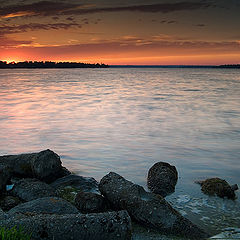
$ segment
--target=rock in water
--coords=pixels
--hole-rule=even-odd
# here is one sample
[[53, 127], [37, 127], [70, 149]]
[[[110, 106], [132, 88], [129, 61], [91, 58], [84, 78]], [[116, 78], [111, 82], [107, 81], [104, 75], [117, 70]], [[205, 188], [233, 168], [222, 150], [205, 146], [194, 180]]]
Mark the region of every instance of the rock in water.
[[123, 209], [127, 210], [131, 217], [137, 221], [145, 226], [151, 227], [156, 229], [165, 234], [165, 233], [179, 235], [184, 236], [190, 239], [205, 239], [209, 235], [202, 230], [187, 219], [182, 216], [175, 210], [171, 206], [166, 200], [159, 195], [156, 195], [145, 191], [144, 188], [129, 181], [128, 181], [119, 175], [113, 172], [111, 172], [102, 178], [99, 185], [99, 188], [102, 194], [109, 200], [111, 204], [119, 209]]
[[49, 215], [40, 215], [25, 217], [21, 215], [2, 220], [0, 212], [0, 225], [5, 227], [10, 228], [14, 226], [18, 227], [20, 226], [26, 231], [24, 232], [32, 233], [32, 239], [37, 240], [54, 240], [52, 239], [61, 240], [71, 240], [75, 239], [84, 240], [132, 240], [131, 225], [131, 219], [126, 211], [121, 211], [119, 212], [95, 213], [84, 215], [85, 214]]
[[61, 164], [60, 158], [57, 154], [52, 151], [48, 149], [37, 153], [33, 153], [16, 155], [12, 155], [0, 156], [0, 164], [3, 164], [9, 167], [14, 175], [23, 177], [36, 178], [42, 181], [51, 182], [60, 177], [62, 177], [65, 171]]
[[226, 197], [234, 200], [236, 197], [234, 190], [239, 188], [236, 186], [231, 187], [226, 181], [219, 178], [211, 178], [209, 179], [204, 180], [206, 181], [197, 182], [201, 185], [202, 189], [201, 187], [202, 192], [208, 195], [217, 195], [217, 196], [222, 198]]
[[25, 201], [31, 201], [39, 198], [48, 197], [53, 197], [57, 196], [54, 189], [49, 185], [36, 179], [22, 179], [18, 181], [17, 181], [14, 186], [10, 193], [14, 195]]
[[9, 211], [8, 214], [12, 215], [15, 214], [30, 214], [28, 215], [35, 214], [78, 214], [79, 212], [76, 207], [71, 204], [65, 200], [60, 198], [52, 197], [46, 197], [20, 204]]
[[147, 184], [150, 191], [156, 194], [159, 194], [163, 197], [167, 196], [175, 191], [175, 187], [177, 183], [178, 178], [178, 174], [176, 168], [168, 163], [162, 162], [157, 162], [159, 163], [156, 163], [149, 169], [148, 173]]

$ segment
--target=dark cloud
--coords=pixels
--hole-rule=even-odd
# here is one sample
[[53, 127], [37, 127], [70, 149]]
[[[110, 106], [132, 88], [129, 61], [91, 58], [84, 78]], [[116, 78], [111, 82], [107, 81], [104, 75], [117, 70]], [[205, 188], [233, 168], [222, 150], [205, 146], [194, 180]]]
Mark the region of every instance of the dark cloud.
[[151, 4], [145, 5], [125, 6], [123, 7], [115, 7], [95, 8], [75, 9], [67, 10], [63, 13], [66, 14], [86, 14], [91, 13], [110, 12], [131, 11], [157, 13], [157, 12], [166, 13], [178, 11], [193, 10], [204, 9], [208, 8], [212, 6], [210, 2], [206, 2], [200, 1], [197, 2], [183, 1], [184, 2], [172, 3]]
[[0, 49], [3, 48], [3, 49], [14, 48], [17, 46], [22, 45], [28, 45], [32, 43], [32, 41], [18, 40], [11, 39], [7, 37], [1, 35], [1, 31], [0, 34], [0, 43], [1, 41]]
[[4, 17], [13, 15], [22, 14], [22, 16], [27, 16], [31, 15], [36, 16], [42, 15], [40, 16], [49, 16], [53, 15], [60, 14], [65, 11], [67, 11], [71, 9], [82, 6], [81, 4], [76, 5], [76, 4], [60, 2], [44, 1], [39, 1], [41, 2], [36, 2], [29, 4], [21, 4], [11, 5], [3, 7], [0, 8], [0, 16]]
[[74, 18], [73, 17], [69, 17], [65, 19], [69, 21], [74, 21]]
[[28, 23], [30, 24], [16, 25], [8, 26], [4, 25], [0, 26], [0, 36], [3, 35], [7, 34], [20, 33], [29, 31], [44, 30], [53, 30], [66, 29], [64, 30], [74, 27], [81, 28], [81, 26], [80, 24], [72, 23], [60, 23], [48, 24], [32, 23]]
[[214, 6], [210, 3], [212, 2], [202, 1], [193, 2], [189, 1], [185, 1], [174, 3], [166, 3], [154, 4], [138, 5], [118, 7], [102, 7], [104, 8], [92, 7], [87, 5], [70, 3], [68, 2], [44, 1], [30, 3], [28, 4], [20, 4], [5, 6], [0, 8], [0, 17], [27, 16], [42, 16], [65, 15], [77, 15], [97, 13], [108, 12], [120, 12], [124, 11], [156, 13], [160, 12], [162, 13], [166, 13], [178, 11], [205, 9]]

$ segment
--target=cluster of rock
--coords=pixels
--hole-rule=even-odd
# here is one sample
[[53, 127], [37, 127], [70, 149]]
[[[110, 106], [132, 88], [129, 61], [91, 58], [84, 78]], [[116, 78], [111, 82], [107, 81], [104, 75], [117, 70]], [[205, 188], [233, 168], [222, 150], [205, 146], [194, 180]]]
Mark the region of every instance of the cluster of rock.
[[86, 178], [72, 174], [68, 170], [63, 167], [58, 155], [50, 150], [46, 150], [38, 153], [6, 156], [0, 156], [0, 225], [5, 227], [22, 226], [27, 232], [31, 233], [33, 239], [56, 239], [61, 240], [76, 239], [97, 240], [118, 239], [127, 240], [132, 238], [132, 226], [131, 221], [133, 220], [146, 227], [153, 228], [164, 234], [170, 234], [182, 236], [188, 239], [206, 239], [209, 235], [187, 219], [180, 215], [163, 197], [175, 190], [174, 189], [177, 181], [177, 172], [174, 166], [164, 163], [159, 163], [150, 169], [148, 177], [148, 186], [154, 193], [146, 192], [144, 188], [125, 179], [116, 173], [112, 172], [103, 177], [99, 184], [94, 178]]

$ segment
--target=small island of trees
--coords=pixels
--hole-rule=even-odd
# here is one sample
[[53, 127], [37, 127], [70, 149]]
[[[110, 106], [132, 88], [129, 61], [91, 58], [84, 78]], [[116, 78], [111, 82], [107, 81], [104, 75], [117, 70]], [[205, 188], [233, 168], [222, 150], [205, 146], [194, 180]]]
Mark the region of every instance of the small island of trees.
[[5, 61], [0, 61], [0, 68], [4, 69], [19, 68], [105, 68], [109, 67], [108, 65], [101, 63], [100, 65], [99, 63], [93, 64], [87, 63], [69, 62], [61, 62], [43, 61], [32, 61], [16, 62], [12, 62], [8, 63]]

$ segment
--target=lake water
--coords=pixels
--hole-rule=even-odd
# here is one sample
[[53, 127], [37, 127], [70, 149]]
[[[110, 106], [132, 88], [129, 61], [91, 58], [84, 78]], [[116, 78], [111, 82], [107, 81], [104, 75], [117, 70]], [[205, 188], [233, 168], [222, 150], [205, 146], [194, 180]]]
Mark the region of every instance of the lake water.
[[114, 171], [134, 182], [146, 187], [146, 178], [148, 169], [157, 161], [165, 161], [176, 166], [179, 173], [179, 180], [175, 193], [167, 198], [182, 214], [212, 232], [217, 232], [227, 227], [240, 227], [240, 205], [239, 198], [235, 201], [206, 196], [201, 193], [200, 188], [194, 181], [216, 176], [225, 179], [231, 184], [240, 183], [240, 71], [236, 69], [196, 69], [128, 68], [110, 68], [108, 69], [26, 69], [0, 70], [0, 155], [40, 151], [48, 148], [59, 154], [65, 166], [79, 175], [92, 176], [99, 180], [110, 171]]

